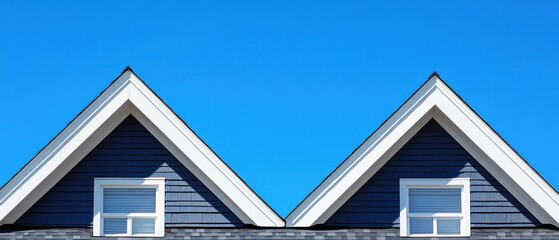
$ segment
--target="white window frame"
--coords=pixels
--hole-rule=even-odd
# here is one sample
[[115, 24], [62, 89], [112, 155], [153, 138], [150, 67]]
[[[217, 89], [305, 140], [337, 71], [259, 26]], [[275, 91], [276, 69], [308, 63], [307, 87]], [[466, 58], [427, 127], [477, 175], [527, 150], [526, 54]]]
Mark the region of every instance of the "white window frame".
[[[165, 229], [165, 203], [165, 178], [94, 178], [94, 208], [93, 231], [93, 236], [109, 236], [119, 237], [123, 236], [146, 237], [164, 237]], [[156, 188], [156, 202], [155, 213], [137, 213], [125, 214], [103, 213], [103, 188]], [[118, 217], [127, 218], [127, 234], [104, 234], [103, 223], [105, 217]], [[144, 217], [155, 218], [155, 230], [154, 234], [138, 234], [132, 235], [132, 219], [142, 218]]]
[[[470, 178], [453, 178], [451, 179], [400, 179], [400, 236], [411, 237], [470, 237]], [[461, 213], [457, 214], [453, 213], [417, 214], [409, 214], [409, 188], [461, 188]], [[447, 218], [449, 217], [454, 218], [461, 218], [460, 231], [460, 235], [445, 235], [437, 234], [437, 218]], [[433, 234], [410, 234], [409, 223], [410, 217], [426, 217], [433, 218]]]

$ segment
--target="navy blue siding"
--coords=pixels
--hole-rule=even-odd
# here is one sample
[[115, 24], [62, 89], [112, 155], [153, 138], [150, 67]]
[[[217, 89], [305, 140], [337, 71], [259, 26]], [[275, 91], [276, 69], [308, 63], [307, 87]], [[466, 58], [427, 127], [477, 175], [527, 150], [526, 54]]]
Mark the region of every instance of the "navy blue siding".
[[348, 227], [399, 227], [399, 178], [446, 178], [467, 177], [471, 179], [471, 221], [472, 227], [529, 227], [541, 225], [533, 215], [524, 207], [485, 169], [442, 128], [435, 120], [431, 120], [407, 143], [332, 216], [326, 221], [325, 226]]
[[133, 117], [129, 116], [76, 166], [65, 176], [14, 224], [21, 226], [91, 226], [93, 216], [93, 181], [95, 177], [128, 177], [132, 178], [165, 177], [166, 181], [165, 208], [165, 217], [166, 227], [192, 227], [196, 226], [219, 227], [234, 227], [243, 226], [242, 222], [206, 187], [186, 168]]

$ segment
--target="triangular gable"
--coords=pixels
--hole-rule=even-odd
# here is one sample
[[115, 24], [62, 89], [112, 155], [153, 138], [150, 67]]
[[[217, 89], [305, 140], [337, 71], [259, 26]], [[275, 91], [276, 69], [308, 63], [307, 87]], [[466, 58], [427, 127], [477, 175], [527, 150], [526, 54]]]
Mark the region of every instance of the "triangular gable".
[[0, 225], [7, 224], [12, 224], [38, 200], [125, 119], [130, 115], [134, 116], [149, 132], [207, 187], [245, 224], [266, 227], [280, 227], [285, 225], [282, 219], [251, 190], [194, 132], [141, 80], [136, 76], [130, 68], [126, 68], [121, 75], [84, 110], [0, 190]]
[[214, 194], [190, 171], [178, 160], [136, 119], [131, 114], [121, 123], [60, 180], [14, 223], [13, 227], [89, 227], [94, 225], [94, 178], [165, 178], [165, 226], [170, 227], [241, 227], [245, 224]]
[[377, 228], [400, 227], [400, 194], [399, 189], [400, 179], [417, 179], [421, 178], [434, 179], [443, 179], [466, 178], [470, 179], [470, 223], [472, 227], [541, 227], [540, 222], [476, 160], [449, 134], [433, 119], [428, 122], [388, 161], [326, 221], [323, 225], [327, 227], [372, 227]]
[[450, 88], [434, 73], [423, 86], [419, 89], [330, 175], [287, 217], [286, 222], [287, 227], [306, 227], [323, 224], [390, 159], [409, 140], [431, 119], [435, 120], [472, 156], [486, 169], [543, 224], [551, 224], [559, 227], [559, 194], [536, 172], [485, 122]]

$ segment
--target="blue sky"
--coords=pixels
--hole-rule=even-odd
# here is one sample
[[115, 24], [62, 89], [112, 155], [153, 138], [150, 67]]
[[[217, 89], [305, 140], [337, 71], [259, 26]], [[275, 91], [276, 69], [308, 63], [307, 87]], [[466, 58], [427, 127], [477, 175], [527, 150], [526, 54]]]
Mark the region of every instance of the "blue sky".
[[415, 2], [381, 1], [164, 1], [58, 1], [54, 2], [0, 1], [0, 129], [3, 135], [0, 139], [0, 184], [4, 184], [104, 89], [128, 65], [233, 169], [280, 215], [285, 216], [394, 111], [435, 71], [555, 188], [559, 188], [559, 33], [559, 2], [489, 2], [429, 1]]

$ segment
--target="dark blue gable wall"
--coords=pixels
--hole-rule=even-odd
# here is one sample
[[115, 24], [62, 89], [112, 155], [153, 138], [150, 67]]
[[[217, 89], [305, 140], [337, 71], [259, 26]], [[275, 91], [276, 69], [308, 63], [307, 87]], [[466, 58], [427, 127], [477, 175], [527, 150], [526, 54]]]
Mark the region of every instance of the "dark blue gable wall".
[[93, 178], [98, 177], [128, 177], [132, 178], [165, 177], [166, 181], [165, 208], [165, 217], [166, 227], [191, 227], [195, 226], [226, 227], [243, 226], [242, 222], [212, 193], [133, 117], [129, 116], [109, 135], [17, 221], [14, 225], [25, 226], [91, 226], [93, 217]]
[[401, 149], [360, 189], [325, 223], [326, 226], [347, 227], [399, 227], [399, 178], [445, 178], [468, 177], [471, 181], [471, 227], [528, 227], [541, 225], [514, 197], [438, 124], [435, 120], [431, 120]]

